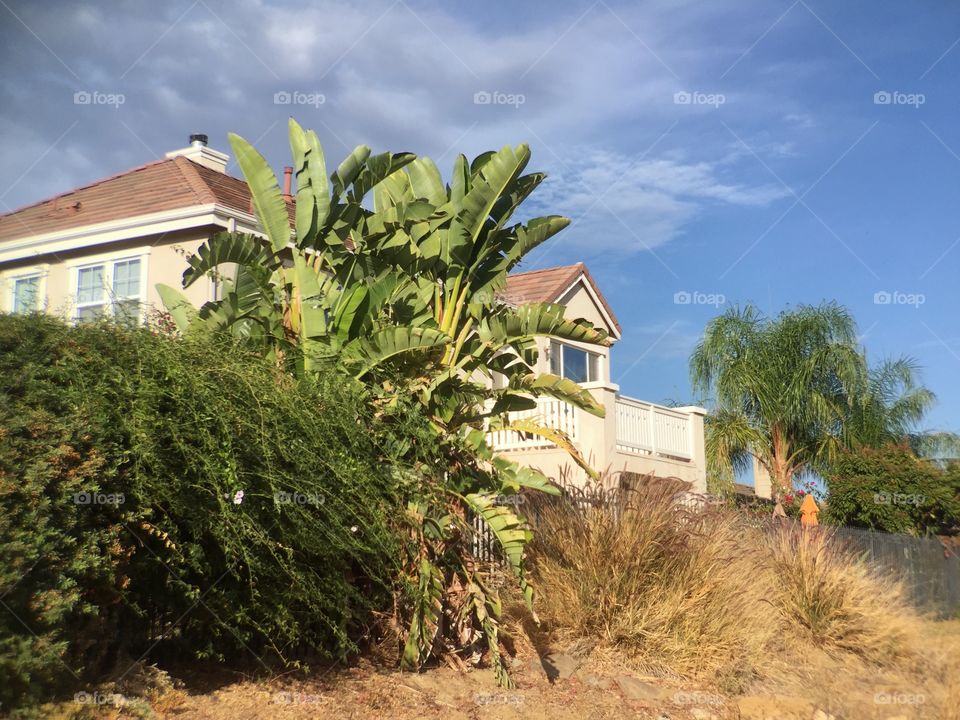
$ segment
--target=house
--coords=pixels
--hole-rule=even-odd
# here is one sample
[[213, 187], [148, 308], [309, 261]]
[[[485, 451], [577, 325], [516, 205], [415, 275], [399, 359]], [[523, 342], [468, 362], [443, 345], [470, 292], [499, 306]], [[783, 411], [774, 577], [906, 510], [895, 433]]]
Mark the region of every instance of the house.
[[[141, 321], [162, 304], [155, 287], [159, 283], [180, 287], [186, 257], [218, 231], [259, 232], [247, 183], [226, 173], [229, 156], [208, 147], [205, 135], [191, 135], [189, 146], [166, 154], [164, 158], [0, 216], [0, 312], [50, 311], [79, 321], [107, 313]], [[705, 492], [703, 409], [691, 407], [669, 408], [621, 395], [610, 374], [610, 347], [541, 340], [538, 371], [558, 374], [584, 385], [607, 411], [601, 419], [552, 398], [539, 398], [537, 409], [521, 413], [565, 432], [595, 468], [677, 477], [690, 483], [695, 491]], [[581, 264], [512, 274], [501, 300], [508, 303], [547, 302], [563, 304], [569, 317], [584, 318], [607, 331], [613, 344], [621, 338], [622, 327], [585, 265]], [[489, 436], [497, 450], [557, 478], [569, 465], [571, 482], [585, 479], [565, 452], [549, 442], [510, 431], [497, 431]], [[217, 298], [218, 284], [212, 279], [194, 284], [184, 292], [195, 306]], [[292, 220], [294, 215], [288, 170], [284, 190]]]
[[[564, 305], [566, 317], [585, 319], [608, 332], [611, 347], [540, 339], [537, 372], [549, 372], [579, 382], [605, 409], [605, 418], [599, 418], [561, 401], [546, 397], [538, 398], [538, 408], [514, 414], [521, 417], [533, 417], [545, 425], [565, 431], [593, 468], [613, 473], [628, 472], [678, 478], [690, 483], [693, 492], [706, 493], [706, 481], [703, 422], [706, 411], [698, 407], [671, 408], [622, 395], [611, 377], [611, 349], [621, 337], [622, 326], [583, 262], [572, 265], [510, 274], [503, 300], [510, 303], [545, 302]], [[568, 481], [579, 484], [585, 481], [585, 474], [571, 462], [567, 453], [546, 440], [512, 431], [498, 431], [490, 434], [490, 440], [496, 450], [523, 463], [540, 469], [549, 477], [558, 478], [564, 473]]]
[[[188, 147], [168, 153], [164, 158], [0, 216], [0, 311], [15, 312], [46, 310], [81, 320], [108, 312], [143, 318], [150, 307], [163, 307], [154, 285], [162, 282], [179, 288], [185, 267], [184, 256], [195, 251], [212, 234], [222, 230], [252, 232], [258, 228], [246, 182], [226, 174], [227, 155], [207, 147], [205, 135], [193, 135]], [[216, 297], [216, 282], [197, 283], [184, 292], [197, 306]]]

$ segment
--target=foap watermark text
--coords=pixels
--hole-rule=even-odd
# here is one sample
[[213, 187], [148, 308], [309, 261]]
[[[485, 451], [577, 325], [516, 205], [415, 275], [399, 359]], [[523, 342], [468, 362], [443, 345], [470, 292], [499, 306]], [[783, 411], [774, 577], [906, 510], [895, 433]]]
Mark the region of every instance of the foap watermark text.
[[90, 91], [82, 90], [76, 91], [73, 95], [73, 104], [78, 105], [101, 106], [108, 106], [117, 109], [126, 102], [125, 95], [121, 93], [108, 93], [100, 91]]
[[679, 91], [673, 94], [673, 101], [675, 105], [703, 105], [718, 108], [726, 102], [725, 94], [717, 93], [706, 93], [699, 91]]
[[274, 92], [273, 101], [275, 105], [286, 105], [311, 106], [318, 108], [326, 102], [326, 98], [323, 93], [315, 92], [289, 91], [284, 91]]
[[708, 293], [697, 291], [679, 291], [673, 294], [673, 302], [677, 305], [707, 305], [717, 307], [726, 303], [725, 295], [721, 293]]
[[473, 100], [474, 104], [479, 105], [508, 105], [517, 108], [526, 102], [525, 94], [519, 93], [508, 93], [497, 91], [479, 91], [474, 93]]
[[874, 293], [873, 300], [874, 304], [879, 305], [903, 305], [918, 308], [926, 302], [926, 298], [924, 294], [920, 293], [908, 293], [895, 290], [893, 291], [878, 291]]

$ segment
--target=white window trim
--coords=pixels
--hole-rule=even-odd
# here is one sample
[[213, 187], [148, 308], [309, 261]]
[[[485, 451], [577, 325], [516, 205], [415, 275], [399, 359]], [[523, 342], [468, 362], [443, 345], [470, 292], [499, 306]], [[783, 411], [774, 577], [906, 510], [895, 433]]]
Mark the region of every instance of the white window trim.
[[[140, 247], [118, 252], [89, 256], [69, 261], [66, 265], [69, 276], [69, 296], [72, 309], [71, 315], [74, 320], [79, 320], [79, 310], [90, 307], [102, 307], [111, 309], [115, 299], [112, 293], [114, 265], [120, 262], [135, 260], [140, 260], [139, 294], [125, 299], [136, 299], [140, 305], [139, 321], [145, 321], [147, 306], [147, 286], [149, 259], [151, 252], [151, 247]], [[105, 296], [103, 302], [93, 302], [80, 304], [77, 300], [80, 270], [104, 265], [104, 276]]]
[[26, 268], [22, 268], [4, 273], [2, 279], [4, 287], [3, 298], [3, 310], [13, 313], [15, 304], [16, 282], [34, 277], [39, 277], [38, 293], [39, 301], [37, 311], [46, 311], [47, 303], [47, 277], [49, 273], [49, 263]]
[[[547, 370], [552, 372], [552, 366], [554, 347], [555, 346], [560, 348], [559, 366], [560, 370], [560, 377], [566, 378], [564, 371], [564, 360], [563, 355], [565, 346], [577, 350], [586, 353], [588, 357], [587, 364], [587, 370], [588, 378], [584, 381], [577, 384], [583, 385], [595, 385], [605, 383], [606, 371], [604, 364], [606, 357], [603, 353], [599, 353], [576, 345], [557, 340], [551, 339], [548, 346], [550, 354], [548, 361], [551, 365]], [[596, 357], [596, 367], [599, 376], [594, 378], [589, 378], [590, 366], [590, 356]]]

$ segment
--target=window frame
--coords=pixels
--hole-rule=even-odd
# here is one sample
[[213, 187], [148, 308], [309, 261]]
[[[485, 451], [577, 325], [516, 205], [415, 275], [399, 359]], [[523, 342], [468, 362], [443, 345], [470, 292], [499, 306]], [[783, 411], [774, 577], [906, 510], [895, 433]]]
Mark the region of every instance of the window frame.
[[[122, 300], [136, 300], [140, 306], [137, 316], [128, 318], [137, 322], [143, 322], [146, 316], [147, 304], [148, 268], [150, 252], [149, 248], [137, 248], [126, 251], [80, 258], [68, 263], [70, 283], [70, 299], [72, 310], [72, 319], [76, 322], [81, 322], [80, 311], [90, 308], [104, 308], [104, 317], [119, 317], [117, 313]], [[102, 301], [80, 303], [78, 299], [79, 293], [79, 282], [81, 270], [103, 267], [103, 289], [104, 293]], [[138, 294], [116, 298], [114, 291], [116, 266], [123, 262], [139, 261]]]
[[[566, 373], [566, 364], [564, 354], [564, 348], [568, 347], [573, 350], [584, 353], [586, 361], [586, 379], [581, 381], [574, 381], [582, 385], [594, 383], [600, 383], [604, 381], [604, 374], [602, 366], [603, 354], [591, 351], [574, 345], [551, 339], [549, 345], [549, 370], [551, 374], [556, 374], [565, 379], [571, 379]], [[555, 357], [559, 373], [554, 371]]]
[[49, 272], [49, 266], [45, 264], [17, 270], [3, 274], [2, 279], [4, 287], [2, 297], [7, 299], [3, 303], [7, 311], [13, 314], [17, 313], [16, 308], [16, 295], [17, 283], [23, 280], [38, 279], [36, 308], [29, 312], [36, 312], [45, 311], [47, 306], [47, 276]]

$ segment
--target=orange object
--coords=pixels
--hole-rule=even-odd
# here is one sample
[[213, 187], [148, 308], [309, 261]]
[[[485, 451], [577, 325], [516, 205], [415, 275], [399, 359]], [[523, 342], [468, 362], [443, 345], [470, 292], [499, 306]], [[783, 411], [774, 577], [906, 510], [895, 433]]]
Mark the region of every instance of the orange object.
[[814, 526], [818, 525], [817, 515], [820, 510], [811, 494], [806, 494], [800, 508], [801, 516], [801, 524], [805, 526]]

